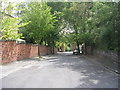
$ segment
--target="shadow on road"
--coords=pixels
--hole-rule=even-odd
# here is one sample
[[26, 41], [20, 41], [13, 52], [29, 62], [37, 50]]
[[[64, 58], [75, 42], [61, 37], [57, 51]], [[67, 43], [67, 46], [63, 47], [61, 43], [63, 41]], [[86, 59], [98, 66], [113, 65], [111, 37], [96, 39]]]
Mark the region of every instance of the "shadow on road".
[[78, 88], [85, 85], [86, 89], [88, 86], [88, 88], [92, 87], [90, 88], [98, 88], [96, 87], [107, 88], [105, 87], [110, 88], [118, 88], [118, 79], [117, 75], [114, 74], [108, 71], [104, 68], [102, 67], [98, 64], [88, 59], [87, 59], [82, 55], [80, 56], [72, 55], [72, 53], [58, 53], [57, 57], [58, 57], [59, 60], [56, 60], [56, 57], [53, 61], [53, 58], [52, 61], [49, 62], [53, 62], [56, 66], [56, 68], [66, 68], [79, 73], [80, 77], [79, 78], [79, 83], [80, 83], [77, 88]]

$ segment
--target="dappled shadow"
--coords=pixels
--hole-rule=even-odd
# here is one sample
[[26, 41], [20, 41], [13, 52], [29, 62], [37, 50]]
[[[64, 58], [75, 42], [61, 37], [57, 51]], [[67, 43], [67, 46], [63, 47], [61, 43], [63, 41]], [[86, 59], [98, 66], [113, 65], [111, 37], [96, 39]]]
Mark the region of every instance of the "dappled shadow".
[[107, 88], [105, 87], [110, 88], [118, 88], [118, 80], [117, 75], [116, 75], [112, 73], [111, 73], [104, 68], [99, 65], [99, 64], [92, 62], [91, 61], [91, 60], [84, 58], [84, 56], [82, 55], [79, 57], [75, 55], [70, 54], [64, 55], [66, 54], [61, 54], [57, 56], [59, 59], [58, 61], [56, 58], [51, 60], [50, 62], [54, 63], [56, 68], [66, 68], [72, 71], [78, 72], [79, 74], [79, 84], [76, 88], [82, 87], [87, 88]]

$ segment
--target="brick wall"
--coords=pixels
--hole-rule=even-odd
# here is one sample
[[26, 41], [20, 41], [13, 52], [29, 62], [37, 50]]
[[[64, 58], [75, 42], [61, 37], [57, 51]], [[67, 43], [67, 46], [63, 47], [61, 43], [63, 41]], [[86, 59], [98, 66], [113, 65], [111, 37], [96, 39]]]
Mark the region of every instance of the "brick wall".
[[31, 45], [30, 57], [38, 56], [38, 45]]
[[101, 57], [105, 58], [103, 57], [108, 58], [111, 60], [117, 61], [118, 63], [118, 53], [117, 52], [108, 50], [109, 51], [98, 50], [94, 50], [93, 54], [99, 57]]
[[47, 50], [46, 46], [39, 46], [40, 51], [40, 55], [46, 55], [47, 51]]
[[[4, 41], [0, 42], [0, 60], [2, 64], [4, 64], [14, 61], [23, 59], [30, 58], [36, 56], [38, 56], [38, 45], [28, 44], [16, 44], [16, 41]], [[53, 53], [52, 52], [51, 50], [53, 49], [50, 47], [43, 46], [39, 46], [40, 48], [40, 55], [45, 55]], [[56, 55], [57, 52], [57, 49], [55, 47], [54, 51]]]
[[3, 41], [1, 42], [2, 46], [1, 51], [2, 53], [1, 58], [2, 62], [0, 62], [4, 64], [7, 63], [14, 61], [23, 59], [33, 57], [38, 55], [38, 46], [34, 45], [24, 44], [16, 44], [16, 41]]
[[[53, 53], [53, 48], [51, 47], [43, 46], [39, 46], [40, 51], [40, 55], [47, 55]], [[58, 52], [57, 48], [54, 48], [54, 54], [57, 54], [57, 50]]]
[[47, 54], [46, 52], [47, 55], [52, 53], [52, 48], [51, 47], [47, 47]]
[[2, 44], [2, 63], [5, 64], [3, 63], [8, 63], [14, 61], [18, 60], [17, 59], [17, 49], [15, 41], [3, 41]]
[[89, 55], [92, 55], [93, 54], [93, 50], [92, 46], [86, 46], [86, 52], [85, 53]]
[[2, 60], [2, 42], [0, 42], [0, 65], [2, 62], [1, 63]]

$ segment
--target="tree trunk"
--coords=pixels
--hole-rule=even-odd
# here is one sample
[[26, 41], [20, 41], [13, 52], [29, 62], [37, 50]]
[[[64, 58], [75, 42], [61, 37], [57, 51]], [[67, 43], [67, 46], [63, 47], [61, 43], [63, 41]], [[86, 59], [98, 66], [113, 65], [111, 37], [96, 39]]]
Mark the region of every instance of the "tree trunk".
[[91, 55], [93, 55], [94, 44], [92, 42], [91, 47]]
[[54, 53], [54, 45], [53, 47], [53, 55]]
[[38, 55], [39, 59], [41, 55], [40, 52], [40, 47], [38, 43]]
[[84, 43], [84, 53], [86, 56], [87, 52], [87, 48], [86, 50], [87, 46], [86, 48], [86, 43]]
[[76, 42], [78, 50], [78, 53], [80, 53], [79, 42], [78, 38], [77, 40], [78, 32], [75, 24], [74, 26], [76, 37]]
[[53, 44], [52, 51], [54, 55], [54, 42], [53, 40]]
[[38, 57], [40, 58], [41, 57], [40, 50], [40, 45], [42, 44], [43, 38], [38, 42]]
[[78, 51], [78, 53], [80, 53], [80, 49], [78, 40], [76, 40]]

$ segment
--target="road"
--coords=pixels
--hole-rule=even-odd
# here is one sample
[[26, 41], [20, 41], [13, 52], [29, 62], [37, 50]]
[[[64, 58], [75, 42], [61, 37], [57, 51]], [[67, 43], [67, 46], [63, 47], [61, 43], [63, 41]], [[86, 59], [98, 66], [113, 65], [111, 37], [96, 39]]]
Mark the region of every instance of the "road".
[[[81, 56], [72, 55], [72, 53], [59, 53], [58, 55], [46, 56], [46, 58], [40, 61], [35, 61], [34, 59], [35, 63], [32, 63], [13, 72], [2, 78], [2, 88], [118, 88], [118, 78], [115, 74], [110, 72], [98, 64]], [[16, 67], [17, 69], [17, 66]]]

